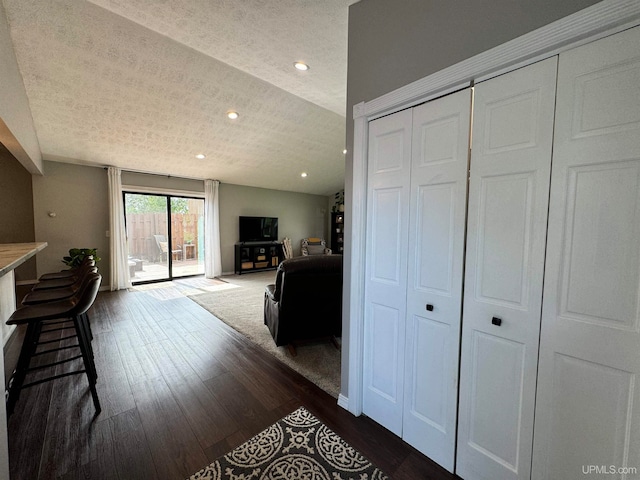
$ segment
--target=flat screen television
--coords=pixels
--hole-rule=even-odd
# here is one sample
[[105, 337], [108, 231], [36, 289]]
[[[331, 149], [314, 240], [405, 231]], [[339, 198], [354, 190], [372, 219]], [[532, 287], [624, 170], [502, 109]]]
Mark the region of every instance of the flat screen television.
[[257, 217], [239, 216], [239, 242], [262, 242], [277, 241], [278, 237], [278, 218], [270, 217]]

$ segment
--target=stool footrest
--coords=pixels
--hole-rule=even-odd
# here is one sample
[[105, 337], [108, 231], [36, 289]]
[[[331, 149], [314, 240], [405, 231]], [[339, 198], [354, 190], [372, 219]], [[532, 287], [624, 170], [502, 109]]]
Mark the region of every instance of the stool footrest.
[[49, 381], [68, 376], [79, 374], [87, 373], [85, 369], [81, 370], [59, 374], [54, 376], [24, 384], [21, 387], [22, 389], [34, 386]]
[[[70, 326], [61, 326], [63, 327], [59, 327], [50, 329], [42, 330], [41, 333], [42, 334], [59, 331], [67, 330], [71, 328]], [[67, 323], [65, 322], [60, 322], [63, 323]]]
[[[69, 323], [73, 324], [73, 319], [71, 318], [62, 318], [64, 319], [56, 320], [46, 320], [41, 323], [45, 326], [47, 326], [60, 324]], [[43, 332], [46, 332], [50, 330], [48, 330], [43, 330]]]
[[35, 353], [32, 355], [33, 357], [50, 353], [66, 349], [77, 348], [79, 347], [79, 344], [75, 344], [73, 345], [65, 346], [47, 350]]
[[58, 365], [72, 361], [82, 357], [82, 355], [76, 355], [78, 356], [70, 357], [70, 358], [54, 362], [43, 365], [33, 366], [35, 367], [30, 367], [26, 369], [26, 372], [32, 372], [30, 371], [40, 370], [49, 367]]
[[78, 336], [75, 334], [73, 335], [72, 335], [55, 339], [54, 340], [42, 341], [37, 342], [36, 345], [43, 345], [51, 343], [55, 343], [59, 342], [63, 340], [72, 339], [70, 338], [75, 338]]

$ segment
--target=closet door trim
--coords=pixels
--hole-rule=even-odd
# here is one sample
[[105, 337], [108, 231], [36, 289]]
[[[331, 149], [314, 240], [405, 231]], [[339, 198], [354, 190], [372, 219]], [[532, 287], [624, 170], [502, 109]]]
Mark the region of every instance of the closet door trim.
[[559, 54], [563, 52], [632, 27], [640, 23], [640, 4], [635, 0], [605, 0], [470, 58], [365, 103], [362, 113], [371, 119], [422, 103], [468, 85], [468, 79], [473, 78], [476, 83]]

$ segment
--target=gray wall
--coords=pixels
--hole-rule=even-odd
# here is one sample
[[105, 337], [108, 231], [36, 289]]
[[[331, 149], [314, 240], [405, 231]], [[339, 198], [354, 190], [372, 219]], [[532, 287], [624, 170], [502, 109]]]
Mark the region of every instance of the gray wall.
[[[97, 248], [102, 260], [99, 265], [104, 285], [109, 284], [109, 240], [105, 234], [109, 228], [108, 189], [107, 172], [102, 168], [44, 161], [45, 176], [33, 176], [33, 210], [35, 218], [35, 238], [39, 241], [47, 241], [50, 245], [37, 256], [38, 274], [63, 268], [62, 257], [73, 247]], [[274, 216], [279, 218], [279, 238], [291, 237], [295, 253], [299, 254], [301, 238], [312, 236], [327, 237], [328, 197], [226, 184], [220, 184], [220, 223], [223, 273], [231, 273], [234, 269], [234, 245], [238, 240], [238, 217], [242, 215], [251, 216]], [[205, 182], [181, 178], [123, 172], [122, 177], [123, 184], [202, 193]], [[48, 216], [48, 212], [55, 212], [56, 216], [52, 218]]]
[[280, 241], [285, 237], [291, 238], [294, 255], [300, 255], [300, 240], [306, 237], [315, 236], [327, 239], [328, 196], [324, 196], [257, 188], [226, 184], [220, 184], [220, 208], [222, 267], [225, 273], [234, 272], [234, 246], [238, 241], [239, 230], [238, 221], [238, 216], [265, 216], [278, 217], [279, 226], [278, 231]]
[[[109, 208], [107, 172], [103, 168], [99, 168], [54, 162], [44, 161], [45, 176], [33, 176], [33, 199], [36, 241], [47, 241], [49, 246], [37, 255], [38, 275], [47, 272], [59, 270], [66, 267], [61, 261], [63, 256], [67, 255], [70, 248], [97, 248], [101, 260], [98, 264], [99, 271], [103, 276], [102, 286], [109, 286], [109, 240], [106, 236], [106, 232], [109, 228]], [[57, 215], [53, 218], [48, 216], [49, 211]]]
[[363, 0], [350, 7], [349, 15], [348, 58], [348, 99], [347, 118], [352, 117], [352, 106], [357, 102], [370, 100], [508, 41], [598, 2], [594, 0], [460, 0], [455, 1], [413, 0]]
[[[448, 1], [419, 0], [362, 0], [349, 8], [346, 144], [348, 151], [345, 168], [345, 197], [347, 229], [353, 188], [353, 106], [358, 103], [371, 100], [538, 28], [599, 2], [595, 0], [467, 0]], [[346, 333], [343, 343], [342, 393], [347, 396], [348, 369], [347, 364], [349, 339]], [[345, 266], [350, 263], [350, 247], [348, 237], [345, 246]], [[350, 271], [345, 270], [345, 283], [350, 282]]]
[[[33, 242], [35, 239], [33, 205], [32, 176], [1, 143], [0, 145], [0, 243], [16, 243]], [[36, 258], [33, 257], [15, 270], [16, 280], [28, 280], [36, 278]]]

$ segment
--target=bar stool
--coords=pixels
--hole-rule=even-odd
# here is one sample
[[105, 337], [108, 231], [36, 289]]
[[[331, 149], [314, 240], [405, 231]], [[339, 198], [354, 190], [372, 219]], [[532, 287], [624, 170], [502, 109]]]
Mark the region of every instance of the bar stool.
[[[92, 266], [87, 268], [82, 278], [80, 278], [71, 286], [65, 287], [37, 290], [27, 293], [22, 301], [22, 305], [34, 305], [58, 301], [67, 299], [76, 295], [78, 291], [84, 289], [89, 281], [91, 281], [91, 274], [97, 274], [97, 268]], [[80, 317], [89, 339], [92, 342], [93, 337], [88, 313], [84, 312]], [[93, 356], [92, 347], [90, 354]], [[91, 343], [88, 344], [91, 347]]]
[[[73, 296], [64, 300], [20, 307], [11, 316], [6, 323], [10, 325], [27, 324], [27, 330], [16, 368], [10, 382], [7, 403], [7, 416], [12, 414], [21, 390], [44, 382], [71, 375], [86, 373], [93, 401], [97, 415], [101, 410], [96, 388], [97, 373], [94, 362], [90, 342], [84, 323], [81, 318], [91, 307], [97, 295], [101, 280], [101, 275], [93, 273], [87, 275], [87, 280], [81, 289]], [[28, 373], [37, 370], [62, 364], [82, 357], [84, 369], [54, 375], [28, 383], [24, 383]], [[79, 348], [81, 354], [70, 358], [30, 368], [30, 362], [33, 357], [71, 348]], [[59, 339], [40, 341], [40, 334], [67, 329], [71, 327], [59, 326], [69, 322], [73, 323], [74, 334]], [[48, 349], [37, 352], [38, 346], [61, 341], [74, 337], [78, 339], [78, 344]], [[55, 328], [42, 329], [51, 326]]]
[[62, 278], [43, 279], [39, 281], [33, 286], [32, 291], [67, 287], [72, 285], [82, 278], [86, 273], [92, 269], [97, 269], [94, 265], [87, 263], [74, 272], [73, 275]]
[[76, 267], [72, 267], [68, 269], [57, 272], [53, 272], [44, 274], [39, 278], [39, 281], [56, 279], [65, 278], [73, 276], [83, 267], [88, 264], [91, 266], [95, 266], [95, 261], [93, 256], [89, 255], [84, 257], [80, 264]]
[[85, 269], [84, 272], [76, 277], [76, 281], [71, 285], [52, 288], [33, 290], [25, 295], [21, 303], [24, 305], [31, 305], [62, 300], [73, 296], [79, 291], [89, 275], [99, 272], [95, 266], [92, 266]]

